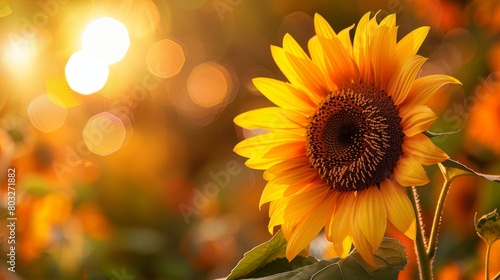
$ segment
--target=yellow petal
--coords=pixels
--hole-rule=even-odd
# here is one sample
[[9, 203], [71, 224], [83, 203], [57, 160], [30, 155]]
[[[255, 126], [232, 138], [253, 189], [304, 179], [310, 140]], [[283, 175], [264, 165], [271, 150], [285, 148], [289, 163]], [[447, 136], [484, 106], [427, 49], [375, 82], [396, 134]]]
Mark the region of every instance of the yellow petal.
[[309, 58], [305, 52], [294, 38], [288, 33], [286, 33], [283, 39], [283, 49], [288, 53], [297, 57], [302, 58], [304, 59]]
[[421, 164], [414, 159], [410, 157], [403, 157], [398, 160], [394, 169], [394, 175], [399, 184], [403, 186], [419, 186], [427, 184], [430, 181], [426, 173]]
[[262, 134], [245, 139], [239, 143], [234, 147], [234, 151], [241, 156], [249, 158], [260, 158], [273, 149], [280, 149], [280, 146], [295, 142], [296, 143], [304, 142], [304, 137], [299, 135], [285, 133], [271, 132], [269, 133]]
[[287, 54], [287, 58], [304, 85], [309, 89], [310, 96], [308, 97], [317, 105], [329, 91], [322, 69], [317, 66], [307, 55], [304, 51], [291, 35], [287, 33], [284, 37], [283, 42], [283, 48]]
[[310, 121], [306, 115], [293, 111], [277, 107], [269, 107], [267, 108], [261, 108], [245, 112], [237, 116], [234, 121], [238, 126], [250, 129], [262, 128], [270, 130], [304, 128], [308, 125]]
[[253, 82], [256, 88], [273, 103], [282, 108], [287, 109], [304, 112], [311, 114], [316, 110], [316, 106], [310, 99], [307, 94], [290, 84], [280, 81], [268, 78], [254, 78]]
[[422, 27], [418, 28], [409, 33], [397, 43], [396, 50], [396, 61], [406, 61], [410, 57], [416, 54], [427, 35], [430, 29], [427, 25]]
[[[352, 228], [352, 240], [355, 246], [355, 247], [363, 259], [368, 263], [374, 267], [378, 267], [377, 266], [375, 262], [374, 255], [373, 256], [374, 251], [370, 243], [361, 231], [361, 230], [358, 225], [357, 221], [355, 221], [355, 223]], [[357, 220], [358, 216], [353, 219]]]
[[284, 198], [288, 199], [293, 196], [301, 193], [311, 191], [318, 188], [327, 189], [321, 180], [321, 179], [316, 178], [312, 180], [303, 180], [300, 182], [294, 182], [294, 184], [289, 184], [277, 183], [273, 181], [269, 181], [266, 185], [261, 196], [259, 204], [259, 210], [263, 204], [276, 200]]
[[302, 84], [302, 82], [300, 78], [287, 59], [285, 50], [277, 46], [271, 45], [271, 53], [273, 58], [275, 62], [278, 67], [288, 80], [291, 83], [296, 86], [298, 86]]
[[316, 212], [316, 207], [322, 203], [327, 195], [331, 191], [327, 188], [313, 188], [312, 190], [307, 192], [298, 194], [290, 197], [288, 201], [287, 206], [284, 212], [284, 219], [287, 221], [292, 221], [300, 219], [311, 212]]
[[413, 84], [418, 73], [423, 65], [427, 59], [423, 57], [419, 56], [412, 56], [403, 64], [395, 70], [395, 74], [391, 80], [388, 87], [389, 94], [392, 96], [393, 104], [398, 105], [403, 102], [406, 98]]
[[368, 52], [370, 44], [371, 36], [371, 29], [369, 28], [370, 16], [370, 11], [361, 18], [359, 22], [354, 36], [353, 47], [353, 56], [356, 63], [358, 65], [361, 79], [366, 82], [372, 81], [372, 70], [371, 65], [369, 60], [370, 56]]
[[353, 52], [353, 48], [351, 40], [350, 31], [351, 30], [354, 28], [355, 24], [352, 24], [352, 25], [346, 28], [339, 32], [337, 36], [341, 42], [344, 47], [347, 51], [352, 58]]
[[301, 58], [293, 55], [288, 52], [286, 55], [289, 62], [301, 79], [303, 84], [309, 89], [311, 93], [308, 97], [317, 105], [321, 100], [328, 92], [328, 90], [326, 82], [322, 72], [309, 58]]
[[396, 27], [396, 14], [389, 14], [380, 22], [379, 26], [389, 26], [387, 27], [392, 28]]
[[288, 222], [281, 225], [281, 227], [283, 234], [284, 235], [286, 240], [290, 240], [291, 235], [295, 229], [297, 225], [297, 222]]
[[334, 213], [330, 221], [329, 227], [326, 231], [327, 238], [331, 241], [337, 254], [343, 258], [349, 254], [352, 244], [352, 240], [350, 237], [352, 224], [354, 219], [353, 212], [355, 208], [356, 198], [352, 192], [347, 192], [345, 193], [338, 193], [336, 200]]
[[300, 220], [311, 212], [317, 211], [317, 206], [324, 202], [325, 197], [328, 193], [330, 189], [318, 188], [310, 188], [310, 190], [306, 192], [296, 194], [292, 196], [282, 198], [271, 202], [269, 209], [269, 214], [270, 218], [268, 227], [273, 228], [278, 225], [284, 224], [286, 222], [294, 222]]
[[315, 207], [314, 211], [311, 211], [308, 215], [303, 217], [297, 224], [296, 228], [291, 235], [288, 241], [286, 252], [286, 256], [289, 261], [299, 254], [318, 234], [325, 225], [332, 213], [333, 205], [333, 196], [328, 196]]
[[430, 75], [428, 76], [422, 77], [415, 80], [406, 99], [401, 106], [406, 107], [413, 107], [419, 105], [425, 104], [441, 87], [447, 84], [457, 84], [461, 85], [461, 82], [454, 78], [450, 76], [444, 75]]
[[396, 64], [395, 56], [394, 56], [396, 48], [396, 34], [397, 30], [395, 27], [387, 25], [382, 25], [376, 29], [373, 35], [370, 49], [371, 51], [370, 58], [373, 69], [374, 81], [375, 85], [382, 89], [386, 89], [390, 79], [393, 75]]
[[387, 215], [390, 222], [400, 231], [413, 240], [415, 240], [416, 234], [416, 222], [415, 215], [412, 204], [407, 195], [404, 188], [398, 185], [390, 179], [387, 179], [381, 182], [380, 192], [382, 193], [387, 211]]
[[403, 133], [407, 136], [411, 137], [428, 129], [433, 122], [437, 119], [437, 117], [432, 110], [428, 107], [423, 105], [419, 105], [408, 109], [406, 112], [400, 112], [402, 119], [402, 123]]
[[306, 151], [305, 142], [299, 142], [294, 142], [286, 143], [284, 144], [271, 149], [263, 154], [261, 158], [281, 158], [285, 159], [300, 158], [307, 158]]
[[[284, 216], [284, 212], [286, 208], [287, 204], [288, 198], [282, 198], [282, 199], [271, 201], [269, 208], [269, 215], [270, 219], [268, 225], [268, 229], [271, 234], [275, 226], [284, 224], [285, 223]], [[292, 221], [287, 221], [290, 222]]]
[[383, 239], [387, 223], [387, 216], [386, 209], [383, 204], [384, 200], [382, 194], [376, 186], [372, 186], [365, 190], [358, 191], [357, 196], [356, 210], [357, 224], [363, 234], [371, 245], [374, 251], [377, 251]]
[[403, 152], [419, 162], [421, 164], [426, 165], [430, 165], [442, 162], [450, 157], [445, 153], [431, 141], [428, 137], [424, 135], [419, 133], [411, 137], [405, 137], [402, 146], [403, 148]]
[[[277, 184], [295, 185], [296, 184], [308, 183], [309, 182], [318, 176], [316, 171], [310, 167], [310, 165], [307, 160], [307, 157], [299, 157], [294, 159], [300, 159], [305, 158], [307, 164], [300, 168], [296, 168], [288, 165], [289, 159], [275, 165], [269, 169], [265, 172], [264, 179], [273, 181]], [[282, 169], [281, 165], [286, 167], [285, 171], [281, 172], [277, 172], [274, 170], [271, 172], [266, 173], [268, 171], [276, 167]]]
[[[326, 58], [322, 47], [318, 37], [317, 36], [313, 36], [308, 42], [308, 49], [311, 56], [311, 58], [314, 64], [320, 69], [322, 73], [327, 73]], [[330, 92], [338, 89], [338, 86], [333, 83], [335, 82], [330, 79], [325, 79], [328, 89]]]
[[265, 170], [283, 161], [285, 159], [283, 158], [249, 158], [245, 163], [246, 166], [252, 169], [261, 170]]
[[336, 33], [335, 32], [330, 25], [320, 14], [316, 13], [314, 16], [314, 23], [315, 31], [318, 36], [321, 36], [327, 39], [330, 39], [336, 37]]
[[327, 79], [331, 79], [334, 83], [340, 87], [350, 84], [353, 81], [358, 81], [359, 77], [359, 70], [353, 59], [340, 40], [323, 17], [318, 14], [316, 14], [314, 18], [316, 33], [322, 47], [326, 59], [325, 62], [327, 71], [325, 75]]
[[263, 190], [260, 200], [259, 205], [259, 209], [261, 209], [261, 206], [266, 203], [276, 200], [280, 199], [282, 198], [285, 191], [288, 187], [288, 185], [282, 184], [277, 184], [271, 181], [266, 184], [266, 185]]

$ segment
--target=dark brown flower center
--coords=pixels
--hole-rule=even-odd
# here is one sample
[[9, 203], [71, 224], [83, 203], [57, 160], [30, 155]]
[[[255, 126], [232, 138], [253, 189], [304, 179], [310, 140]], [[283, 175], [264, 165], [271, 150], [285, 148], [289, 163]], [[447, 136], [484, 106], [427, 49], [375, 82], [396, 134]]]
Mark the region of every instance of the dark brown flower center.
[[401, 120], [391, 98], [382, 90], [377, 89], [373, 85], [359, 84], [354, 84], [348, 88], [340, 89], [328, 95], [311, 118], [307, 131], [307, 154], [313, 167], [317, 170], [321, 178], [334, 189], [340, 191], [354, 191], [361, 190], [380, 183], [384, 179], [390, 176], [402, 152], [402, 142], [404, 135], [401, 128]]

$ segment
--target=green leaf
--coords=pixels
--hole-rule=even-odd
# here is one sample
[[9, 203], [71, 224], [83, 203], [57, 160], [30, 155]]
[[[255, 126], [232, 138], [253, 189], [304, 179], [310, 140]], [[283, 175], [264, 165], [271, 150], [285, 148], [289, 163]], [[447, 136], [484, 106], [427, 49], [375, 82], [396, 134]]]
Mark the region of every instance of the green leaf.
[[[339, 279], [374, 280], [378, 279], [383, 280], [397, 279], [399, 272], [404, 269], [407, 263], [407, 257], [404, 248], [397, 239], [385, 238], [381, 244], [379, 249], [375, 254], [375, 258], [378, 268], [373, 267], [363, 260], [360, 254], [355, 250], [344, 259], [336, 258], [328, 260], [324, 260], [308, 265], [304, 265], [294, 270], [272, 275], [268, 275], [260, 278], [243, 278], [246, 280], [254, 279], [265, 280], [288, 280], [293, 278], [295, 280], [320, 280]], [[228, 280], [233, 279], [241, 279], [239, 278], [228, 278]]]
[[243, 258], [230, 273], [226, 280], [240, 279], [251, 274], [258, 269], [271, 262], [279, 258], [285, 257], [286, 251], [287, 242], [280, 229], [272, 238], [272, 239], [254, 248], [248, 252], [244, 254]]
[[447, 172], [449, 180], [450, 179], [461, 176], [471, 176], [469, 175], [478, 176], [484, 178], [490, 181], [496, 182], [500, 182], [500, 175], [495, 175], [485, 174], [477, 172], [463, 164], [457, 161], [450, 159], [447, 160], [441, 163], [443, 166], [447, 167]]
[[265, 265], [246, 277], [247, 278], [258, 278], [276, 274], [284, 272], [291, 271], [298, 268], [316, 263], [318, 260], [313, 257], [304, 257], [299, 255], [289, 262], [286, 258], [279, 258]]
[[432, 138], [442, 136], [447, 136], [455, 134], [461, 131], [459, 130], [455, 130], [457, 131], [443, 132], [437, 132], [425, 131], [422, 133], [428, 137], [428, 138]]

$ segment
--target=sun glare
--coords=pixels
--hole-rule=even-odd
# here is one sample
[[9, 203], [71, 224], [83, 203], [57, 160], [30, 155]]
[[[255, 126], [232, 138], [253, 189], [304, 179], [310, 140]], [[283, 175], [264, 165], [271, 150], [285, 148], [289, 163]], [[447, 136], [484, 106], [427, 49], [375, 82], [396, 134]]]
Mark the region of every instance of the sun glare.
[[109, 73], [108, 65], [90, 52], [83, 50], [81, 50], [76, 52], [71, 56], [66, 65], [65, 72], [66, 78], [70, 88], [79, 93], [86, 95], [94, 93], [102, 89], [106, 83]]
[[88, 24], [82, 35], [82, 43], [83, 49], [93, 54], [108, 64], [113, 64], [123, 59], [130, 45], [130, 38], [126, 27], [120, 22], [112, 18], [104, 17], [95, 20]]

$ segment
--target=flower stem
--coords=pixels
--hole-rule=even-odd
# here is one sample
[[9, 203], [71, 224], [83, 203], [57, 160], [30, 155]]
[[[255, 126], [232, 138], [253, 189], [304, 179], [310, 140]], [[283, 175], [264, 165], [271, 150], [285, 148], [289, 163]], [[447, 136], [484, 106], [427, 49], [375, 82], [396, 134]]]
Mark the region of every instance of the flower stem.
[[416, 216], [416, 228], [417, 228], [416, 232], [415, 247], [417, 255], [417, 259], [419, 268], [420, 280], [432, 280], [433, 278], [432, 274], [431, 261], [428, 256], [426, 250], [426, 246], [425, 233], [422, 222], [420, 209], [418, 195], [416, 188], [412, 187], [410, 198], [412, 202]]
[[436, 247], [436, 243], [442, 216], [444, 204], [452, 181], [452, 179], [448, 179], [447, 174], [443, 174], [444, 176], [444, 182], [437, 204], [432, 225], [431, 231], [429, 239], [429, 243], [427, 249], [427, 255], [430, 261], [434, 258]]
[[489, 280], [489, 262], [490, 254], [491, 244], [488, 243], [487, 246], [485, 261], [485, 280]]

